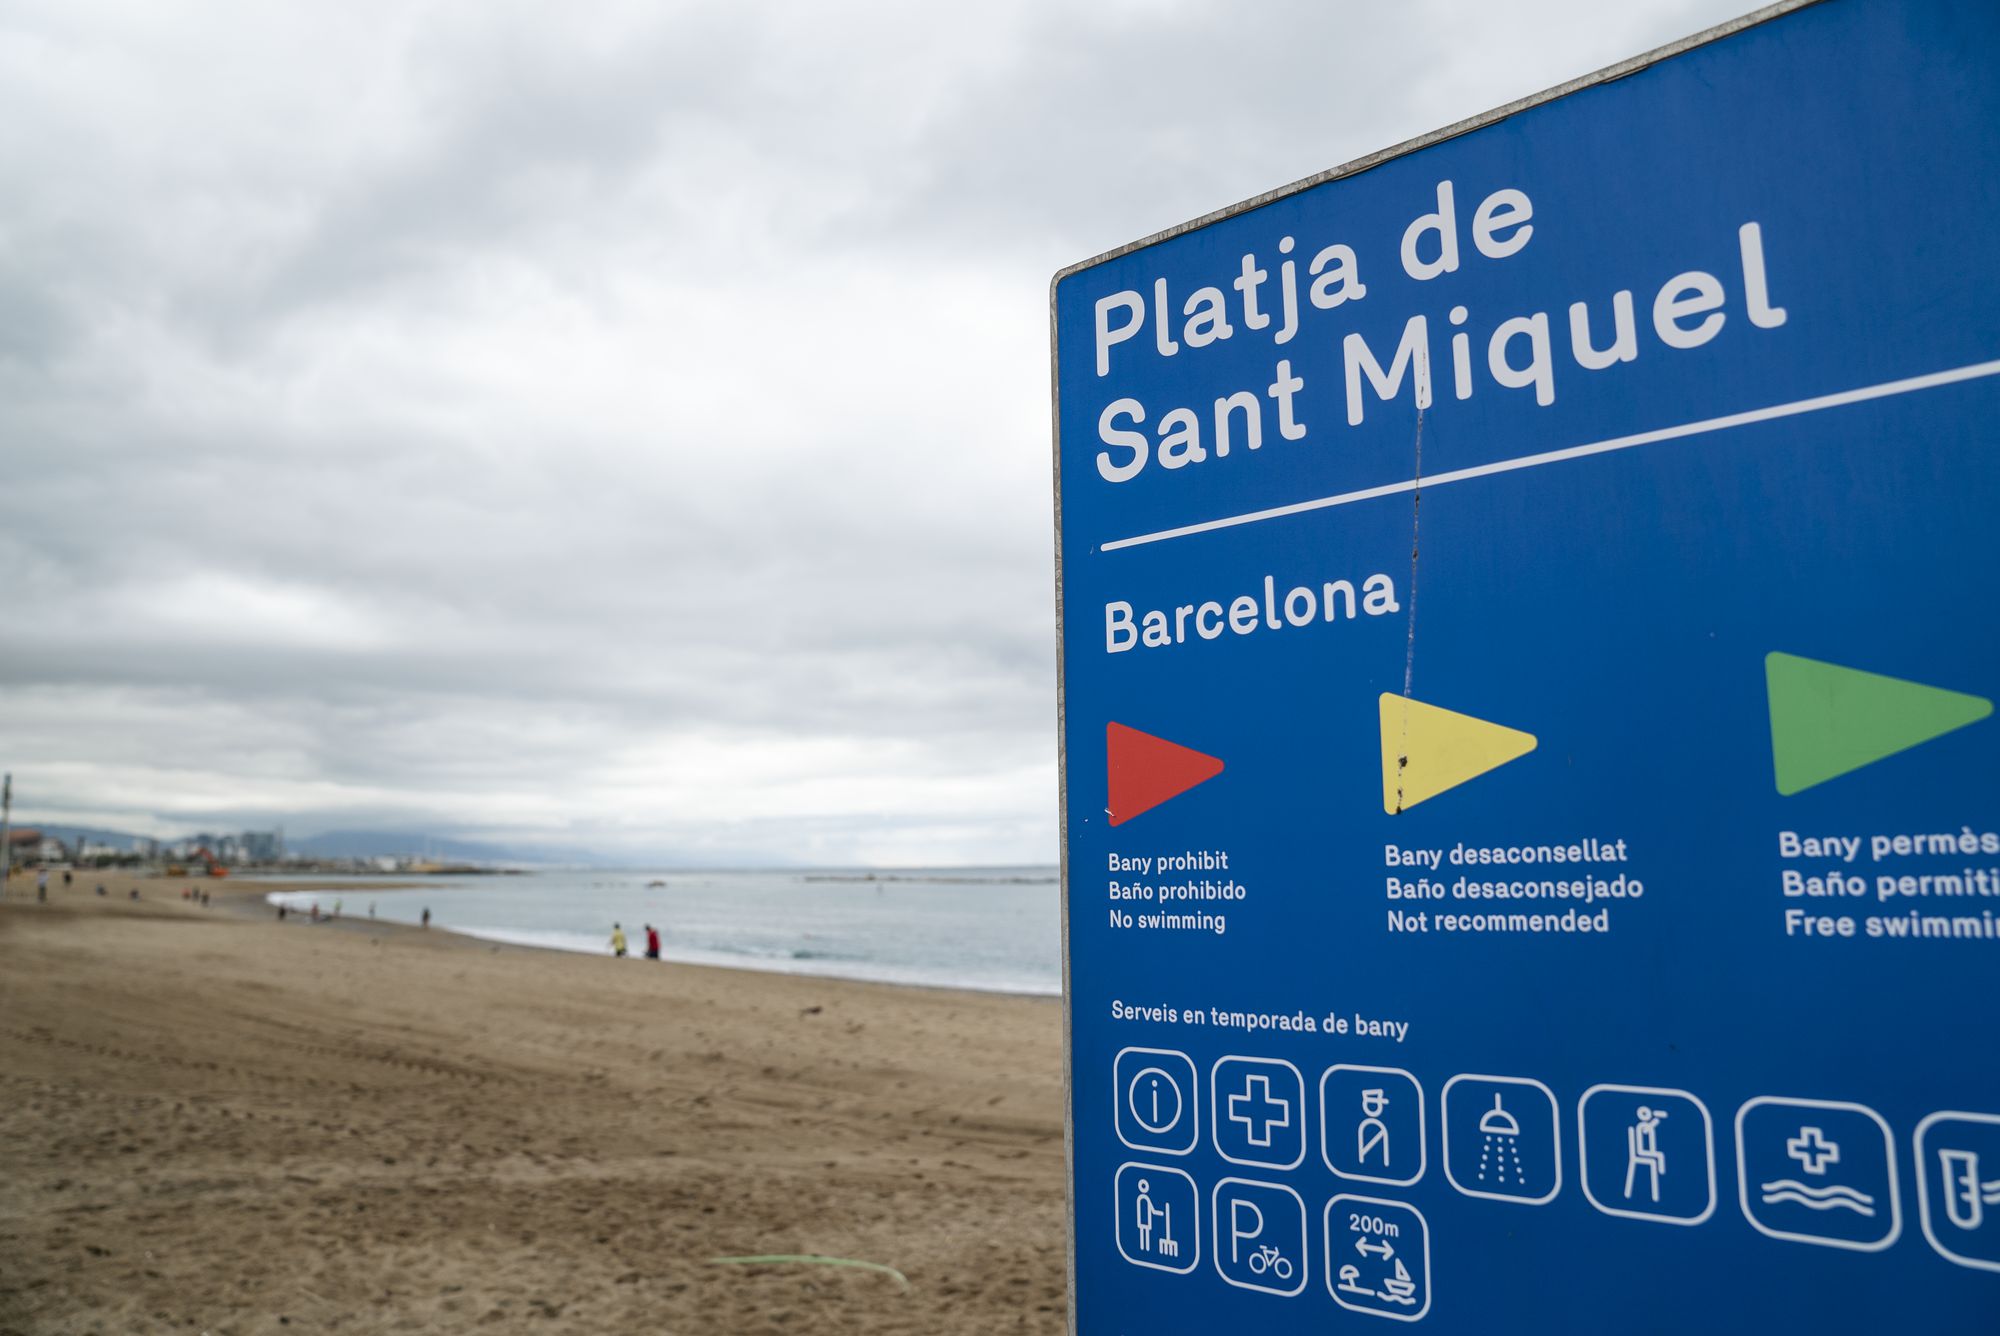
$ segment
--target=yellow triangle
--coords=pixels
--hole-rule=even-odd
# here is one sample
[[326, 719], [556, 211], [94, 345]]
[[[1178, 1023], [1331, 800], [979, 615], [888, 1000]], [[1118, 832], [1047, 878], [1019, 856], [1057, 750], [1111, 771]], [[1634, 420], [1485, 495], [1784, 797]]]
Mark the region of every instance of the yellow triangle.
[[1535, 750], [1538, 741], [1533, 735], [1391, 693], [1383, 693], [1379, 701], [1384, 810], [1394, 815]]

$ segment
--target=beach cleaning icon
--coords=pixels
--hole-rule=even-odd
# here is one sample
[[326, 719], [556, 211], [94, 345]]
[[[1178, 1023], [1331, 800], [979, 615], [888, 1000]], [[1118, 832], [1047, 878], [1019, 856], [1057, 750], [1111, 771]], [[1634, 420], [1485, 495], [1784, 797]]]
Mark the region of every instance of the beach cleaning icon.
[[1127, 1163], [1119, 1167], [1115, 1180], [1116, 1215], [1114, 1224], [1117, 1247], [1126, 1260], [1138, 1266], [1177, 1273], [1188, 1273], [1198, 1264], [1200, 1252], [1197, 1190], [1193, 1179], [1183, 1171], [1155, 1164]]
[[[1152, 1199], [1150, 1182], [1142, 1177], [1137, 1182], [1135, 1205], [1136, 1227], [1139, 1249], [1144, 1252], [1154, 1252], [1162, 1258], [1178, 1258], [1180, 1245], [1173, 1235], [1171, 1205], [1161, 1205]], [[1160, 1237], [1156, 1242], [1153, 1236], [1157, 1229]]]

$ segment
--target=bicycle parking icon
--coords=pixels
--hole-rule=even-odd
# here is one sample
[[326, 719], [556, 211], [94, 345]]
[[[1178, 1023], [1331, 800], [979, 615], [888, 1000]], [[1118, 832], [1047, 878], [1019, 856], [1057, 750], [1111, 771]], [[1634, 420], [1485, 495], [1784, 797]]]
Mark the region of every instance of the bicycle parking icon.
[[1268, 1273], [1278, 1280], [1290, 1280], [1294, 1274], [1295, 1268], [1292, 1262], [1284, 1256], [1276, 1245], [1265, 1245], [1253, 1251], [1247, 1260], [1247, 1266], [1252, 1274], [1261, 1275]]
[[1215, 1269], [1231, 1286], [1283, 1296], [1300, 1294], [1306, 1286], [1307, 1220], [1303, 1199], [1287, 1185], [1231, 1178], [1218, 1182], [1213, 1194], [1211, 1217], [1214, 1236], [1211, 1252]]

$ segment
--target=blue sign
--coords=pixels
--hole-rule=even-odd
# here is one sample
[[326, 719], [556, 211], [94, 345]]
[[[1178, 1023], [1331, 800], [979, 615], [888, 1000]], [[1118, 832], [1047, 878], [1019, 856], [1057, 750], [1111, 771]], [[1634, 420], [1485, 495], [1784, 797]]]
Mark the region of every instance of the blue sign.
[[1065, 271], [1054, 286], [1075, 1327], [1084, 1336], [1382, 1329], [1458, 1333], [2000, 1332], [2000, 722], [2000, 193], [2000, 10], [1987, 0], [1827, 1], [1772, 10], [1541, 99]]

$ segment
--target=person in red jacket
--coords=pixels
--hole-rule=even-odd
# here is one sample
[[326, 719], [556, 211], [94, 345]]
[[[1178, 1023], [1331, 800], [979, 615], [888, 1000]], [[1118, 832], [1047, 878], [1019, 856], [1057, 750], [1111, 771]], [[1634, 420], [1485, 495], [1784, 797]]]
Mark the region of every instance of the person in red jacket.
[[661, 959], [661, 942], [658, 930], [648, 923], [645, 927], [646, 946], [645, 953], [647, 959], [656, 960]]

